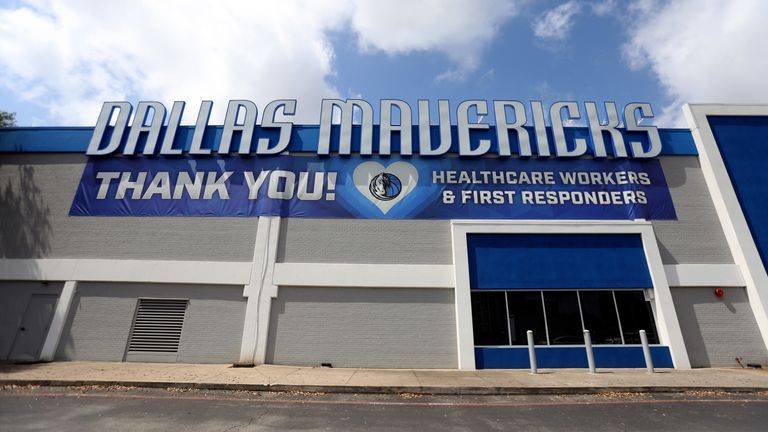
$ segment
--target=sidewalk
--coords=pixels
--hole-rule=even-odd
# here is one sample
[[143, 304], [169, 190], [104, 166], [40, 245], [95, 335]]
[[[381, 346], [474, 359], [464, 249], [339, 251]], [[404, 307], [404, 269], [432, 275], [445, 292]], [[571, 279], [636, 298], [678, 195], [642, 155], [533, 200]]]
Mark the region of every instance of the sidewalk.
[[114, 385], [163, 388], [167, 387], [229, 390], [367, 393], [471, 394], [478, 395], [595, 393], [608, 392], [668, 392], [691, 391], [768, 392], [768, 371], [749, 369], [728, 369], [660, 370], [652, 375], [641, 369], [604, 369], [595, 374], [588, 374], [586, 369], [559, 369], [541, 370], [539, 375], [532, 375], [526, 370], [483, 370], [479, 371], [335, 368], [321, 368], [262, 365], [251, 368], [234, 368], [229, 365], [93, 362], [78, 361], [45, 363], [24, 365], [0, 364], [0, 385], [40, 385], [51, 386]]

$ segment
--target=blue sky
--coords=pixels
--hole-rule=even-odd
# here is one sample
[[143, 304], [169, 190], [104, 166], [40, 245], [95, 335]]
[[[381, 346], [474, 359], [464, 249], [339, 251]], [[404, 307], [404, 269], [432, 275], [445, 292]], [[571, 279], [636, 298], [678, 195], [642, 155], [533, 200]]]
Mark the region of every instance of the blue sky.
[[270, 99], [298, 98], [300, 123], [317, 123], [320, 100], [325, 97], [362, 98], [374, 103], [383, 98], [404, 99], [414, 106], [417, 99], [450, 99], [454, 105], [466, 99], [544, 100], [615, 101], [620, 107], [629, 102], [651, 102], [661, 126], [682, 126], [681, 107], [684, 102], [768, 103], [768, 60], [764, 59], [768, 2], [753, 0], [625, 0], [493, 0], [355, 1], [341, 0], [258, 2], [235, 0], [212, 3], [170, 0], [163, 2], [144, 0], [114, 4], [91, 0], [0, 0], [0, 109], [17, 112], [19, 125], [93, 125], [103, 100], [159, 100], [169, 106], [173, 100], [189, 101], [186, 121], [190, 121], [201, 99], [215, 100], [214, 121], [220, 121], [227, 99], [251, 99], [262, 108]]
[[349, 31], [334, 34], [332, 38], [337, 58], [336, 65], [337, 75], [331, 81], [347, 96], [363, 95], [368, 101], [397, 97], [412, 102], [420, 98], [446, 98], [454, 102], [473, 98], [492, 99], [542, 100], [548, 102], [563, 100], [617, 101], [622, 107], [626, 102], [647, 101], [661, 107], [665, 101], [654, 76], [648, 69], [633, 71], [622, 58], [621, 43], [625, 30], [620, 21], [612, 17], [589, 16], [575, 23], [566, 40], [541, 40], [535, 36], [530, 23], [541, 13], [564, 2], [550, 1], [532, 5], [525, 16], [513, 17], [503, 25], [491, 43], [481, 48], [482, 54], [481, 64], [463, 80], [436, 79], [441, 73], [452, 68], [451, 60], [441, 53], [414, 53], [399, 55], [389, 55], [381, 51], [360, 52], [357, 41]]

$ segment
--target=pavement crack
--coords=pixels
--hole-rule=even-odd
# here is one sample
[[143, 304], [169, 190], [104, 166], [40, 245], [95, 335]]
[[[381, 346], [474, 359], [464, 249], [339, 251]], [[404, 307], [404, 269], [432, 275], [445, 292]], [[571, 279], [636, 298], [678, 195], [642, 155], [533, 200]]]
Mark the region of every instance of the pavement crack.
[[[246, 427], [251, 425], [255, 419], [254, 417], [250, 417], [249, 421], [247, 423], [237, 424], [223, 430], [222, 432], [228, 432], [233, 430], [236, 428], [240, 429], [238, 428]], [[259, 416], [260, 419], [263, 415], [263, 414]]]
[[422, 383], [418, 376], [414, 370], [409, 371], [411, 372], [419, 386], [422, 386]]
[[297, 368], [290, 372], [282, 376], [281, 378], [284, 378], [297, 373], [301, 370]]
[[202, 377], [201, 376], [202, 380], [209, 380], [219, 376], [223, 375], [227, 373], [227, 371], [223, 371], [225, 372], [216, 373], [211, 375], [206, 375]]
[[497, 382], [496, 379], [492, 379], [483, 375], [479, 374], [474, 375], [479, 378], [482, 381], [492, 386], [497, 386]]
[[[289, 376], [297, 373], [302, 369], [298, 368], [297, 368], [284, 375], [276, 377], [275, 379], [271, 379], [267, 381], [269, 382], [268, 386], [273, 387], [271, 386], [281, 385], [280, 381], [285, 379]], [[291, 384], [286, 384], [284, 380], [283, 385], [289, 385]]]
[[264, 382], [268, 385], [272, 384], [272, 380], [266, 375], [260, 371], [259, 370], [258, 368], [255, 368], [251, 370], [259, 375], [261, 377], [262, 377]]
[[344, 385], [347, 385], [350, 381], [355, 375], [359, 370], [360, 369], [355, 369], [351, 375], [345, 380]]

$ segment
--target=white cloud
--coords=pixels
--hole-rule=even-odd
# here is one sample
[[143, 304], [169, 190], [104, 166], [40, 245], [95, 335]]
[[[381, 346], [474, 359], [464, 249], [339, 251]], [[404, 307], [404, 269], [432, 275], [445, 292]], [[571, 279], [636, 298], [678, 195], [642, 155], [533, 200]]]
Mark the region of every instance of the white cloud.
[[768, 32], [765, 20], [768, 15], [768, 2], [761, 0], [745, 0], [739, 1], [725, 0], [715, 1], [685, 0], [669, 3], [643, 1], [642, 7], [635, 8], [633, 18], [637, 24], [632, 30], [630, 39], [624, 50], [625, 58], [630, 66], [635, 69], [647, 67], [656, 75], [671, 102], [663, 110], [659, 123], [680, 126], [684, 125], [681, 108], [683, 103], [709, 102], [724, 103], [768, 103], [768, 56], [765, 51]]
[[477, 69], [483, 46], [491, 40], [502, 22], [515, 13], [512, 0], [456, 0], [450, 5], [432, 0], [417, 4], [404, 0], [387, 2], [335, 0], [307, 0], [267, 2], [236, 0], [208, 3], [181, 0], [113, 2], [98, 0], [28, 0], [19, 6], [0, 8], [0, 81], [21, 100], [41, 106], [50, 113], [50, 121], [68, 124], [93, 124], [104, 100], [150, 99], [165, 102], [184, 100], [188, 102], [186, 121], [194, 117], [201, 99], [214, 99], [214, 120], [220, 121], [228, 99], [251, 99], [262, 108], [267, 101], [280, 98], [299, 99], [298, 120], [316, 123], [320, 98], [341, 96], [330, 80], [334, 73], [334, 55], [328, 32], [353, 29], [362, 48], [380, 50], [394, 55], [414, 51], [436, 51], [446, 54], [455, 66], [457, 76]]
[[[326, 80], [332, 69], [332, 49], [323, 36], [327, 29], [339, 26], [342, 22], [337, 10], [321, 2], [309, 1], [304, 4], [276, 2], [268, 8], [253, 7], [253, 2], [219, 2], [212, 8], [200, 2], [137, 0], [126, 2], [40, 0], [20, 8], [0, 11], [0, 62], [3, 82], [22, 99], [42, 105], [49, 111], [53, 120], [71, 124], [93, 124], [103, 100], [148, 99], [169, 103], [174, 100], [188, 100], [186, 119], [193, 118], [201, 100], [210, 98], [216, 102], [214, 115], [220, 119], [228, 99], [245, 98], [255, 100], [262, 108], [267, 100], [279, 98], [316, 99], [336, 95], [337, 91]], [[311, 115], [316, 104], [304, 106], [305, 115]]]
[[605, 16], [614, 12], [617, 8], [617, 0], [603, 0], [601, 1], [597, 1], [590, 4], [591, 9], [593, 14], [597, 16]]
[[532, 25], [535, 36], [542, 39], [553, 40], [563, 40], [568, 36], [572, 27], [574, 16], [581, 12], [581, 3], [575, 0], [572, 0], [544, 12], [535, 19]]
[[446, 0], [406, 1], [398, 5], [393, 1], [367, 0], [357, 2], [353, 12], [351, 26], [358, 34], [361, 49], [377, 49], [392, 55], [409, 52], [434, 50], [445, 53], [457, 67], [443, 73], [438, 79], [464, 79], [467, 73], [474, 71], [479, 64], [483, 47], [492, 40], [502, 23], [518, 12], [515, 2], [510, 0]]

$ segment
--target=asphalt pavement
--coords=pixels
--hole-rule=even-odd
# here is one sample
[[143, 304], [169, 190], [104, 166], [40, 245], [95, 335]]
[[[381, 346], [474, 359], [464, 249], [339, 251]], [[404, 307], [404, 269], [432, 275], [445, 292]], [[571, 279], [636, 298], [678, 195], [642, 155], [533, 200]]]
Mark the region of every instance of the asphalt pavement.
[[331, 393], [220, 391], [110, 387], [49, 387], [5, 386], [0, 392], [0, 431], [33, 431], [46, 430], [69, 431], [265, 431], [290, 430], [313, 431], [341, 430], [352, 431], [405, 430], [435, 431], [474, 430], [601, 431], [627, 430], [636, 431], [763, 431], [768, 417], [768, 395], [764, 393], [732, 393], [712, 391], [655, 394], [649, 393], [606, 393], [598, 395], [470, 396], [431, 396], [410, 394], [364, 395]]

